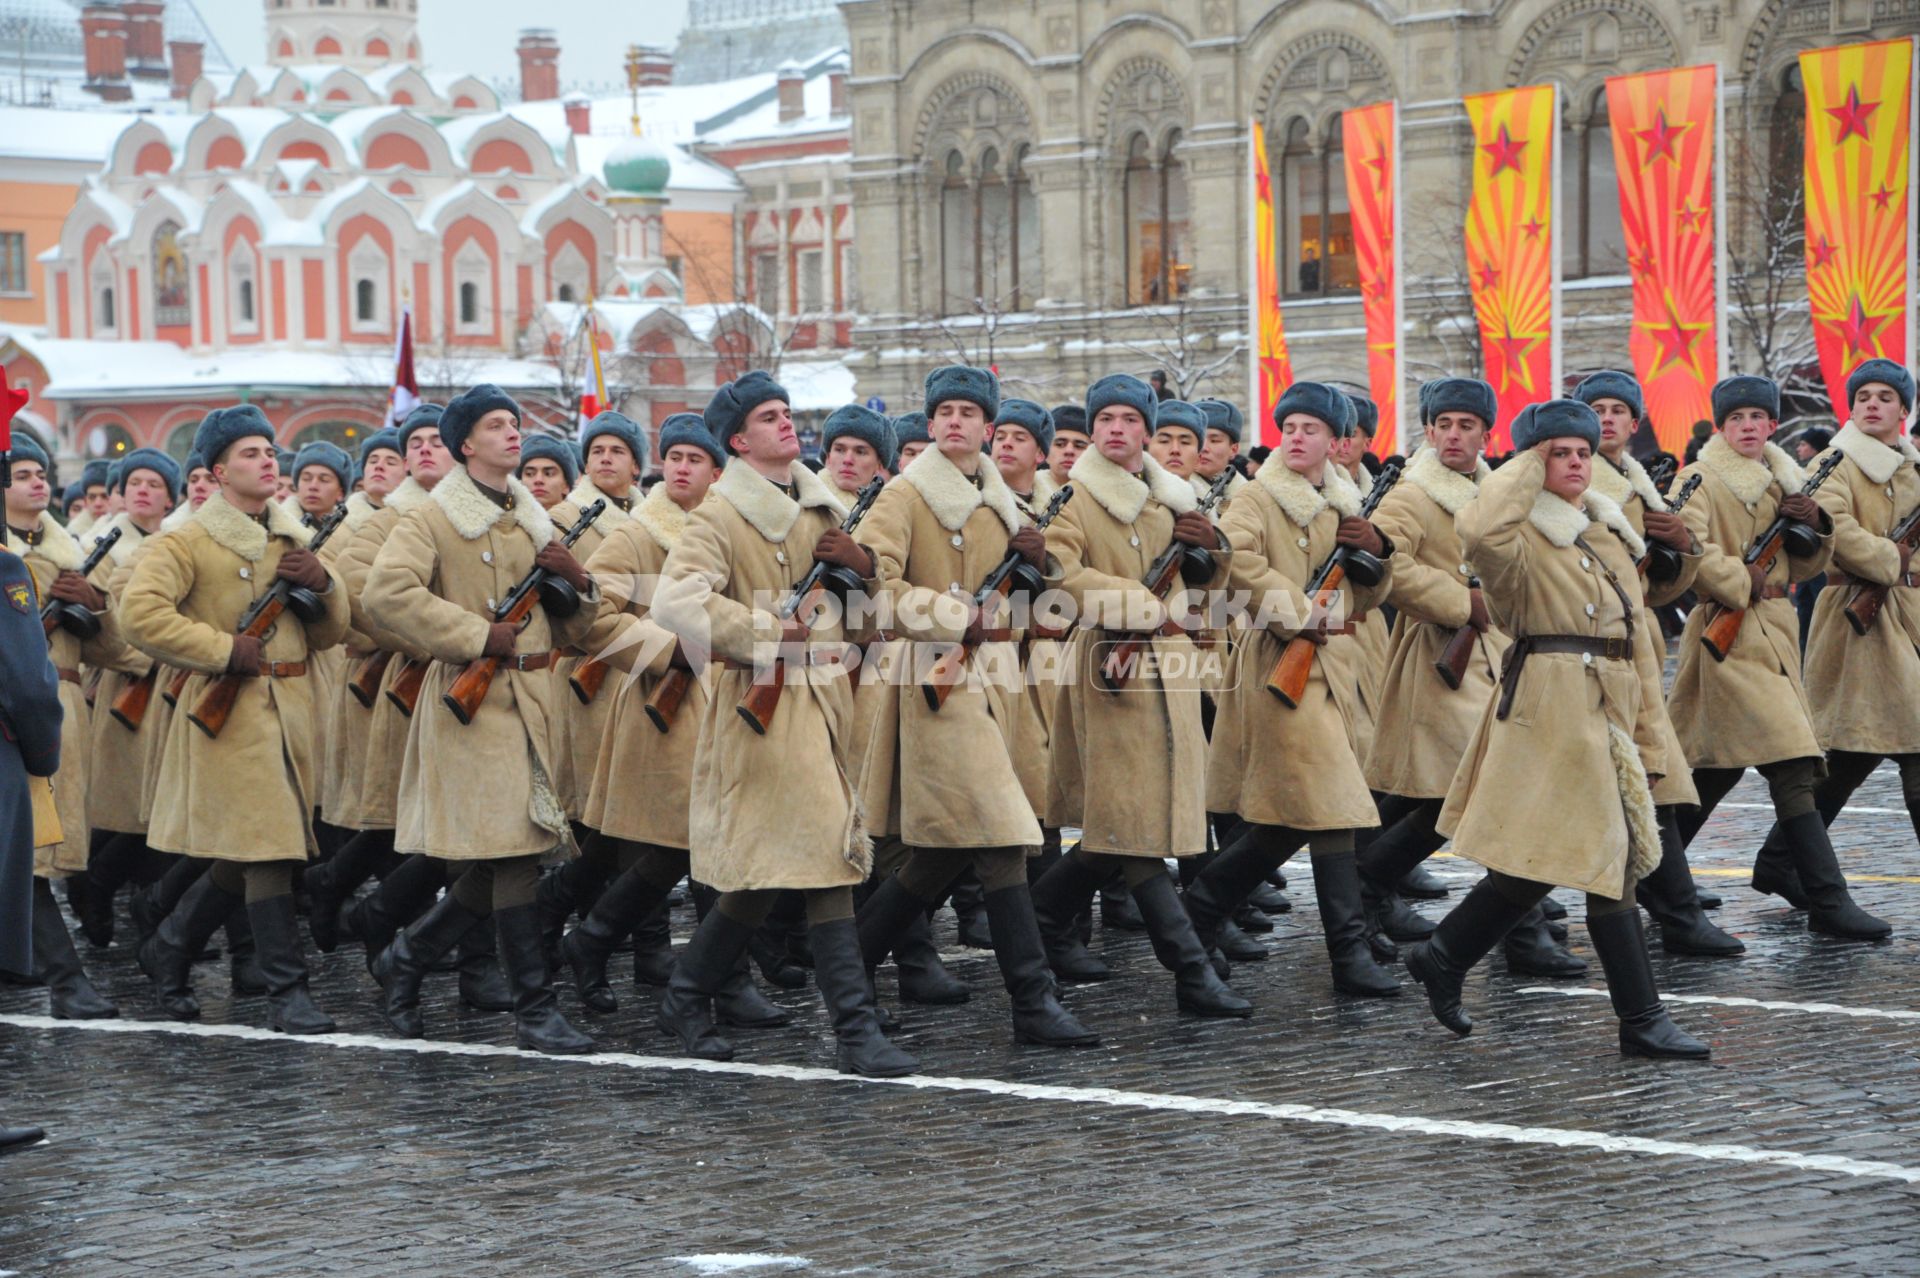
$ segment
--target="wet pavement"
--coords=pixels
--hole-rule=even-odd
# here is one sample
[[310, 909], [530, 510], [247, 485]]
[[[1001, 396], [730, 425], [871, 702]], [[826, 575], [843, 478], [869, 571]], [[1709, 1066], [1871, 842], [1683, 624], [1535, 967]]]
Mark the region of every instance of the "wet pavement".
[[[1896, 923], [1894, 940], [1870, 947], [1809, 936], [1802, 916], [1744, 886], [1766, 819], [1764, 787], [1749, 776], [1695, 844], [1698, 879], [1728, 898], [1716, 919], [1750, 946], [1738, 960], [1668, 959], [1653, 941], [1654, 967], [1682, 1025], [1713, 1043], [1709, 1064], [1623, 1060], [1573, 892], [1573, 948], [1594, 963], [1589, 979], [1561, 984], [1510, 975], [1497, 954], [1469, 980], [1475, 1034], [1456, 1041], [1430, 1020], [1416, 986], [1396, 1001], [1352, 1000], [1332, 994], [1306, 864], [1297, 866], [1270, 962], [1237, 968], [1233, 983], [1258, 1005], [1251, 1022], [1197, 1022], [1175, 1014], [1171, 984], [1137, 933], [1095, 932], [1118, 978], [1066, 996], [1105, 1044], [1067, 1054], [1013, 1046], [992, 956], [956, 948], [948, 914], [935, 927], [975, 997], [963, 1007], [901, 1009], [926, 1076], [873, 1084], [833, 1076], [830, 1032], [813, 990], [773, 992], [799, 1019], [788, 1029], [736, 1035], [737, 1063], [705, 1069], [671, 1056], [650, 1024], [651, 998], [621, 980], [616, 1015], [573, 1015], [612, 1051], [594, 1059], [545, 1059], [512, 1050], [511, 1018], [459, 1011], [449, 975], [428, 985], [429, 1040], [403, 1043], [386, 1035], [357, 945], [317, 959], [315, 993], [345, 1032], [307, 1041], [266, 1034], [262, 1000], [228, 998], [222, 963], [196, 970], [206, 1017], [197, 1027], [160, 1021], [121, 931], [112, 950], [82, 952], [129, 1020], [81, 1025], [47, 1022], [41, 991], [0, 987], [1, 1116], [48, 1127], [48, 1143], [0, 1160], [0, 1269], [30, 1274], [777, 1274], [965, 1274], [1920, 1273], [1920, 859], [1893, 772], [1880, 771], [1834, 830], [1860, 904]], [[1469, 863], [1443, 856], [1433, 866], [1459, 890], [1478, 877]]]

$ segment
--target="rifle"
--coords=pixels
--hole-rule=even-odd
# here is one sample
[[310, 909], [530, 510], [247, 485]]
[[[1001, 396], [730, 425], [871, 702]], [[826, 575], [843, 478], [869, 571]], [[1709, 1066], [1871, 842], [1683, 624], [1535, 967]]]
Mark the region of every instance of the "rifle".
[[[805, 575], [793, 588], [777, 614], [782, 621], [796, 616], [805, 608], [810, 610], [822, 594], [832, 592], [843, 596], [859, 589], [862, 583], [848, 569], [816, 560]], [[777, 657], [767, 677], [757, 678], [736, 706], [737, 713], [757, 735], [764, 735], [774, 716], [784, 686], [786, 661]], [[877, 476], [859, 491], [853, 506], [840, 526], [842, 531], [853, 532], [878, 496], [884, 484]]]
[[[463, 726], [470, 725], [487, 695], [503, 658], [482, 656], [468, 663], [442, 696], [442, 702]], [[495, 610], [492, 622], [512, 624], [518, 630], [540, 600], [549, 575], [536, 564], [521, 580]], [[560, 540], [560, 544], [570, 549], [606, 509], [609, 502], [603, 498], [593, 502]]]
[[[1887, 600], [1891, 586], [1859, 582], [1853, 588], [1843, 610], [1855, 633], [1864, 636], [1874, 625]], [[1888, 536], [1897, 544], [1906, 546], [1910, 551], [1920, 547], [1920, 507], [1916, 509], [1894, 528]]]
[[[1043, 588], [1044, 582], [1018, 552], [1011, 550], [987, 576], [974, 595], [973, 604], [976, 613], [983, 615], [998, 597], [1009, 596], [1017, 589], [1030, 595]], [[963, 641], [942, 652], [920, 688], [930, 710], [938, 712], [964, 676], [964, 670], [976, 647]], [[1069, 482], [1057, 490], [1033, 526], [1043, 532], [1073, 496], [1073, 486]]]
[[[44, 633], [50, 640], [56, 630], [63, 628], [84, 641], [96, 637], [102, 628], [100, 619], [82, 606], [50, 597], [41, 612]], [[125, 529], [117, 525], [104, 534], [97, 542], [78, 570], [79, 575], [85, 578], [91, 575], [122, 536]]]
[[[1351, 547], [1336, 547], [1315, 573], [1305, 592], [1312, 598], [1312, 613], [1323, 614], [1336, 601], [1339, 591], [1351, 573], [1359, 584], [1377, 584], [1384, 574], [1384, 567], [1371, 555]], [[1297, 708], [1304, 696], [1318, 646], [1302, 635], [1296, 635], [1287, 645], [1267, 678], [1266, 687], [1290, 709]], [[1358, 517], [1369, 520], [1402, 472], [1401, 463], [1385, 464], [1362, 504]]]
[[126, 684], [116, 696], [109, 709], [113, 718], [128, 730], [137, 732], [141, 727], [153, 693], [160, 667], [156, 662], [149, 669], [146, 674]]
[[[268, 590], [255, 601], [242, 616], [237, 634], [262, 640], [289, 608], [302, 620], [324, 614], [324, 605], [310, 592], [285, 579], [276, 579]], [[217, 738], [231, 714], [244, 681], [243, 676], [228, 673], [215, 676], [187, 718], [210, 738]], [[316, 553], [344, 522], [347, 511], [343, 503], [317, 525], [314, 535], [305, 548]]]
[[431, 659], [407, 657], [403, 660], [399, 671], [385, 695], [404, 717], [411, 717], [417, 704]]
[[644, 706], [645, 713], [657, 731], [664, 735], [668, 733], [691, 684], [692, 676], [690, 671], [676, 667], [669, 670], [662, 678]]
[[390, 650], [379, 649], [362, 659], [348, 685], [348, 689], [356, 701], [364, 708], [372, 708], [387, 669], [394, 654]]
[[[1471, 624], [1460, 626], [1452, 632], [1440, 655], [1434, 663], [1435, 672], [1450, 691], [1458, 691], [1463, 681], [1480, 633]], [[1477, 590], [1482, 586], [1478, 577], [1469, 577], [1468, 590]]]
[[[1164, 601], [1172, 590], [1176, 573], [1184, 579], [1200, 572], [1200, 560], [1205, 559], [1207, 574], [1212, 575], [1211, 552], [1170, 539], [1169, 544], [1150, 565], [1142, 581], [1155, 597]], [[1119, 692], [1125, 685], [1139, 653], [1152, 636], [1131, 635], [1119, 641], [1109, 650], [1098, 674], [1101, 685], [1109, 692]], [[1224, 497], [1228, 486], [1237, 472], [1233, 467], [1226, 467], [1196, 505], [1196, 512], [1209, 515]], [[1161, 633], [1185, 632], [1186, 627], [1169, 618]], [[1187, 558], [1190, 551], [1195, 552], [1195, 558]]]
[[193, 672], [187, 669], [182, 668], [175, 670], [170, 678], [167, 686], [163, 691], [163, 698], [170, 707], [177, 707], [178, 700], [181, 695], [188, 680]]
[[[1716, 661], [1724, 661], [1738, 637], [1747, 609], [1731, 609], [1716, 603], [1708, 603], [1700, 639]], [[1743, 557], [1743, 564], [1770, 569], [1778, 556], [1794, 522], [1783, 515], [1778, 515], [1756, 540]], [[1800, 491], [1810, 497], [1831, 474], [1843, 457], [1837, 450], [1828, 453]]]
[[1678, 472], [1678, 466], [1675, 460], [1669, 456], [1657, 458], [1651, 466], [1646, 468], [1649, 480], [1660, 493], [1665, 494], [1673, 478]]
[[[1675, 580], [1681, 568], [1681, 554], [1669, 546], [1658, 542], [1650, 543], [1638, 563], [1639, 569], [1653, 581], [1664, 582]], [[1702, 474], [1694, 473], [1667, 502], [1667, 513], [1677, 515], [1694, 495], [1703, 482]]]

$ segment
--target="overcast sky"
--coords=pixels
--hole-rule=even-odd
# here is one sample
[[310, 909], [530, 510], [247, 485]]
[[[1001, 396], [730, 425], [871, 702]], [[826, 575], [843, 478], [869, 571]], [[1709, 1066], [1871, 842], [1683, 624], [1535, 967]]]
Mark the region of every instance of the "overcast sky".
[[[673, 44], [685, 22], [686, 0], [549, 0], [533, 6], [522, 0], [421, 0], [419, 25], [424, 59], [433, 69], [476, 74], [486, 81], [518, 78], [518, 64], [514, 51], [520, 29], [537, 24], [555, 29], [561, 46], [560, 70], [563, 88], [592, 85], [611, 86], [624, 82], [622, 57], [628, 43]], [[265, 0], [194, 0], [230, 59], [242, 64], [265, 61]]]

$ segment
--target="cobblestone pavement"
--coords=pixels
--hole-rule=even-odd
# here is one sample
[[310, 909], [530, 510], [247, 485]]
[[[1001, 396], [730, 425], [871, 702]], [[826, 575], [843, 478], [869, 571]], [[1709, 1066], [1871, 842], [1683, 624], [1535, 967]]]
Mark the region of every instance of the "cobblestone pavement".
[[[429, 1041], [403, 1044], [384, 1035], [357, 946], [319, 959], [314, 991], [347, 1033], [299, 1042], [266, 1034], [260, 1000], [227, 1000], [222, 966], [198, 969], [206, 1020], [196, 1028], [160, 1022], [123, 941], [87, 960], [130, 1020], [81, 1026], [45, 1022], [43, 993], [0, 988], [0, 1055], [8, 1081], [1, 1115], [46, 1125], [51, 1141], [0, 1161], [0, 1269], [36, 1274], [703, 1274], [968, 1274], [1920, 1273], [1920, 861], [1892, 772], [1883, 768], [1834, 832], [1862, 904], [1897, 923], [1892, 942], [1864, 947], [1809, 937], [1801, 917], [1745, 888], [1745, 868], [1766, 824], [1764, 789], [1749, 777], [1695, 847], [1700, 880], [1728, 897], [1718, 920], [1750, 945], [1743, 959], [1653, 961], [1682, 1025], [1712, 1040], [1711, 1064], [1658, 1064], [1621, 1059], [1598, 974], [1566, 987], [1510, 976], [1497, 956], [1468, 985], [1477, 1031], [1457, 1042], [1431, 1022], [1415, 986], [1394, 1002], [1333, 996], [1303, 863], [1269, 963], [1239, 968], [1234, 981], [1259, 1007], [1251, 1023], [1201, 1023], [1176, 1016], [1169, 982], [1135, 934], [1096, 934], [1119, 979], [1069, 992], [1070, 1006], [1106, 1037], [1100, 1049], [1061, 1054], [1010, 1046], [1004, 998], [989, 955], [953, 953], [976, 995], [963, 1007], [903, 1009], [927, 1077], [877, 1085], [835, 1077], [826, 1021], [812, 990], [778, 993], [800, 1025], [737, 1038], [741, 1063], [705, 1069], [661, 1055], [646, 996], [621, 983], [622, 1010], [586, 1023], [617, 1055], [556, 1061], [514, 1052], [509, 1018], [459, 1012], [447, 977], [429, 985]], [[1434, 866], [1459, 888], [1478, 876], [1468, 863], [1443, 857]], [[1577, 893], [1561, 893], [1573, 910], [1573, 947], [1589, 957]]]

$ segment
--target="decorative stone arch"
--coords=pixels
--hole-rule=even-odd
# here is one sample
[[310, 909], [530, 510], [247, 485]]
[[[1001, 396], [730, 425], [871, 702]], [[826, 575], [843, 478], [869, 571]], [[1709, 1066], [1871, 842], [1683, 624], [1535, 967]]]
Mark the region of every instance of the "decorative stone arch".
[[1186, 27], [1162, 15], [1144, 12], [1122, 14], [1109, 22], [1090, 37], [1081, 53], [1082, 65], [1091, 65], [1109, 42], [1120, 38], [1123, 33], [1132, 28], [1145, 27], [1150, 29], [1147, 33], [1156, 45], [1162, 44], [1161, 37], [1170, 37], [1182, 50], [1191, 47], [1193, 35]]
[[139, 120], [129, 125], [114, 141], [107, 168], [110, 174], [119, 177], [164, 175], [174, 169], [176, 156], [170, 139], [151, 121]]
[[1298, 116], [1310, 120], [1316, 141], [1324, 142], [1339, 110], [1397, 97], [1397, 89], [1387, 62], [1370, 43], [1344, 31], [1320, 30], [1300, 36], [1282, 48], [1260, 80], [1254, 99], [1254, 116], [1266, 125], [1271, 146], [1275, 142], [1279, 124]]
[[349, 68], [341, 67], [327, 75], [315, 88], [316, 94], [321, 101], [348, 103], [355, 106], [373, 105], [380, 100], [361, 75]]
[[356, 143], [360, 159], [369, 171], [386, 171], [400, 167], [423, 173], [446, 172], [455, 167], [451, 151], [443, 134], [423, 120], [405, 111], [394, 111], [365, 130]]
[[1149, 55], [1133, 57], [1119, 64], [1106, 79], [1095, 112], [1094, 134], [1111, 154], [1123, 155], [1127, 139], [1138, 133], [1146, 134], [1153, 155], [1163, 154], [1172, 133], [1191, 128], [1190, 100], [1182, 81], [1162, 59]]
[[[926, 97], [916, 121], [912, 153], [929, 173], [938, 176], [947, 154], [958, 149], [972, 167], [990, 146], [1009, 156], [1022, 143], [1033, 142], [1033, 114], [1027, 100], [1009, 81], [989, 71], [967, 71], [946, 78]], [[1003, 115], [998, 104], [1004, 102], [1012, 109]]]
[[1536, 17], [1518, 40], [1508, 63], [1505, 81], [1508, 88], [1550, 79], [1571, 90], [1604, 68], [1605, 74], [1617, 74], [1676, 65], [1680, 57], [1678, 44], [1665, 21], [1643, 0], [1563, 0]]
[[271, 130], [260, 142], [256, 156], [271, 164], [283, 159], [316, 159], [331, 171], [344, 171], [349, 166], [340, 139], [330, 131], [302, 117], [294, 117]]

